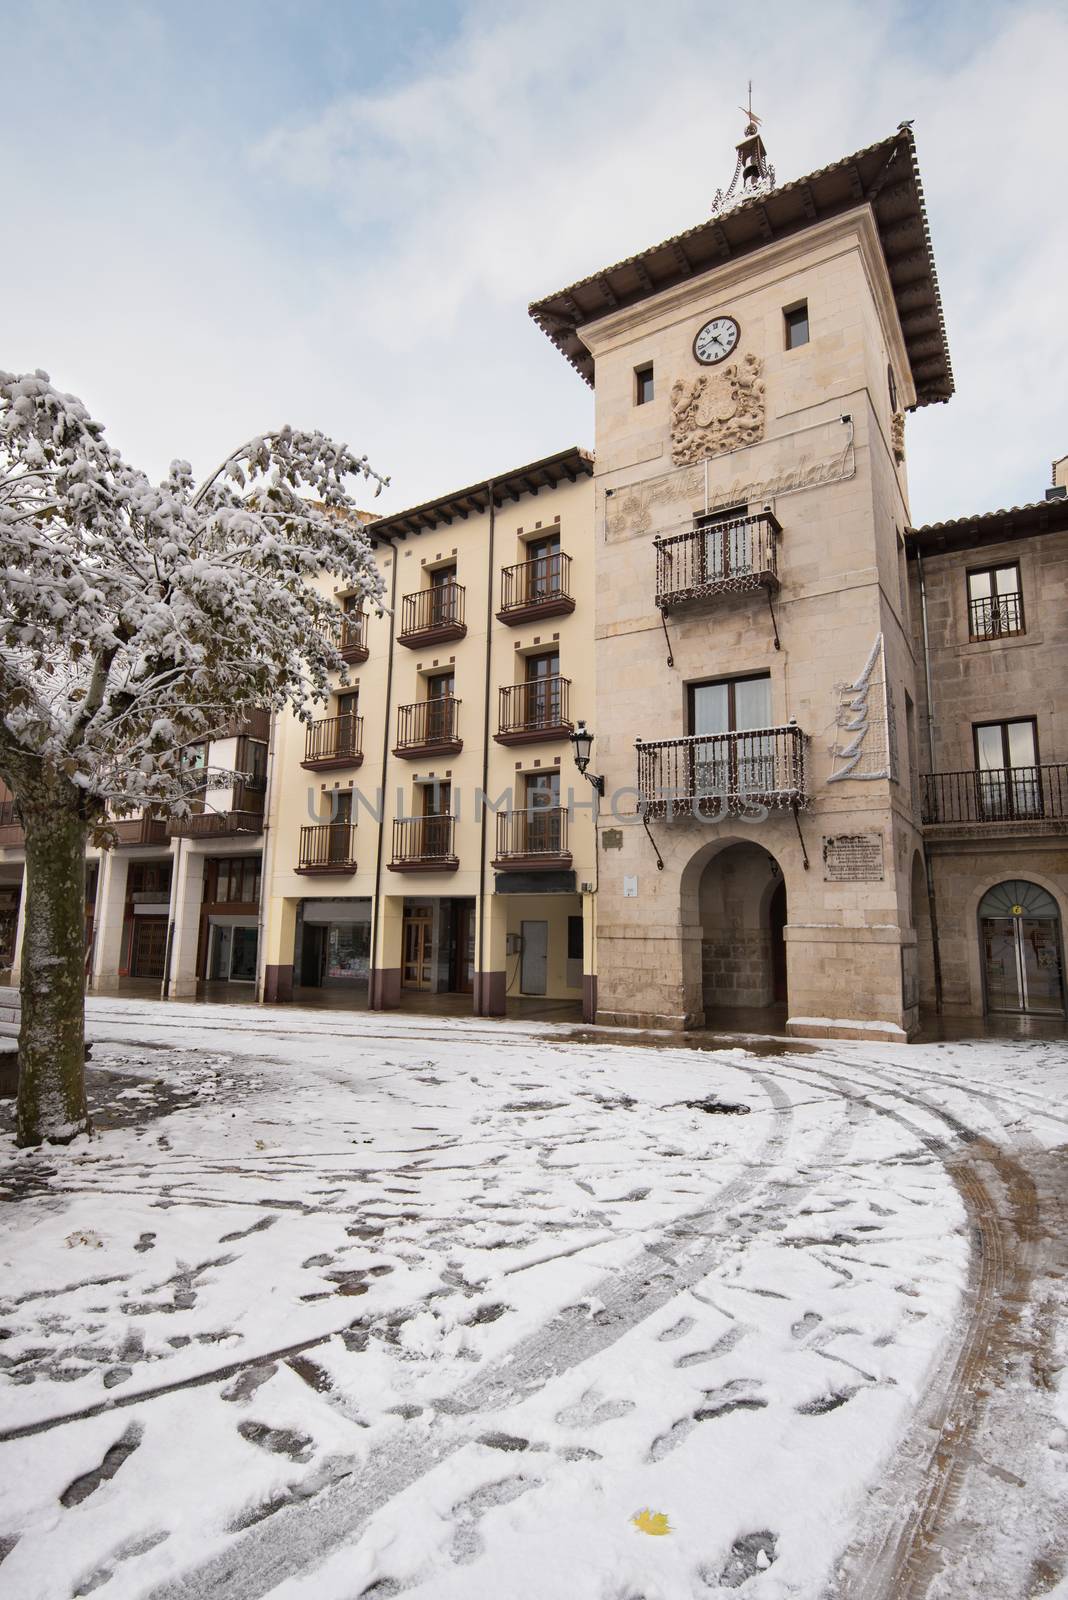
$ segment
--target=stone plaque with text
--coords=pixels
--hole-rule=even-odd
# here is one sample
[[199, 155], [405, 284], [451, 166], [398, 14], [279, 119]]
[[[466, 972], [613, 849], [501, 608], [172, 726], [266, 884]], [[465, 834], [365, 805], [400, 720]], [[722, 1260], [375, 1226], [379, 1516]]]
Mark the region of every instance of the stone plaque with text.
[[883, 880], [884, 874], [882, 834], [873, 832], [823, 837], [824, 880], [830, 882], [870, 882]]

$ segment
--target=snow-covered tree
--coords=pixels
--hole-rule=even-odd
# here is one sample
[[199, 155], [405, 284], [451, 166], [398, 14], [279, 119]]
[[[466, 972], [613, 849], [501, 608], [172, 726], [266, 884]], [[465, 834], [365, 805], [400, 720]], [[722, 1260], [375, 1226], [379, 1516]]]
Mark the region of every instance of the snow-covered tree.
[[10, 788], [26, 840], [26, 927], [22, 962], [18, 1142], [66, 1141], [88, 1128], [84, 1081], [85, 843], [111, 817], [139, 807], [183, 815], [203, 778], [190, 764], [189, 750], [256, 708], [306, 710], [327, 693], [330, 672], [345, 670], [336, 649], [338, 609], [307, 581], [325, 571], [367, 601], [380, 600], [381, 584], [345, 483], [357, 477], [385, 484], [364, 458], [320, 435], [284, 427], [243, 444], [198, 488], [185, 462], [176, 462], [159, 486], [125, 463], [80, 401], [55, 389], [44, 372], [16, 375], [0, 371], [0, 775]]

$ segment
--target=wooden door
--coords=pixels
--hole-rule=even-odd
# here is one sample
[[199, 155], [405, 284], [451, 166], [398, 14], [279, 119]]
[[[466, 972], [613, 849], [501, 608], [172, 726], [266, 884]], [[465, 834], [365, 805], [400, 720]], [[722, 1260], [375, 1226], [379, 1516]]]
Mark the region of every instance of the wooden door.
[[404, 987], [427, 991], [433, 987], [432, 936], [432, 913], [427, 909], [421, 910], [405, 911], [403, 927], [402, 962], [402, 983]]

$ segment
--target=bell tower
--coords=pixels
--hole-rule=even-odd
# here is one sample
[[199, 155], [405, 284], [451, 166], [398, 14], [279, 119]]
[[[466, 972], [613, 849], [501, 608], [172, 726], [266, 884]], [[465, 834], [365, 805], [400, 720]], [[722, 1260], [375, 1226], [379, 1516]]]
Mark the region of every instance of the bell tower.
[[600, 1020], [662, 1025], [773, 1026], [828, 1036], [903, 1039], [918, 1026], [917, 945], [912, 895], [922, 840], [913, 781], [916, 691], [902, 535], [908, 523], [904, 412], [950, 396], [952, 380], [911, 129], [796, 181], [777, 185], [750, 100], [733, 179], [706, 221], [533, 305], [531, 313], [596, 392], [597, 762], [607, 781], [598, 827], [597, 961]]

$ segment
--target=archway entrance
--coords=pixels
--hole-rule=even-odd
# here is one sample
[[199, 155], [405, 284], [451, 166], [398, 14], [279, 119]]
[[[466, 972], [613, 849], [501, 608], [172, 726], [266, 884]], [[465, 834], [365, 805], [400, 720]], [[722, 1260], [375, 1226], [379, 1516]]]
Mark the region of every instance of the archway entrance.
[[1063, 964], [1060, 918], [1056, 902], [1047, 891], [1025, 880], [1006, 880], [988, 891], [979, 905], [979, 928], [987, 1012], [996, 1013], [1063, 1015], [1065, 1010]]
[[787, 918], [787, 893], [781, 870], [771, 854], [757, 843], [739, 842], [721, 850], [705, 865], [698, 888], [702, 954], [702, 994], [707, 1026], [778, 1028], [785, 1022], [787, 1006], [787, 975], [785, 933]]

